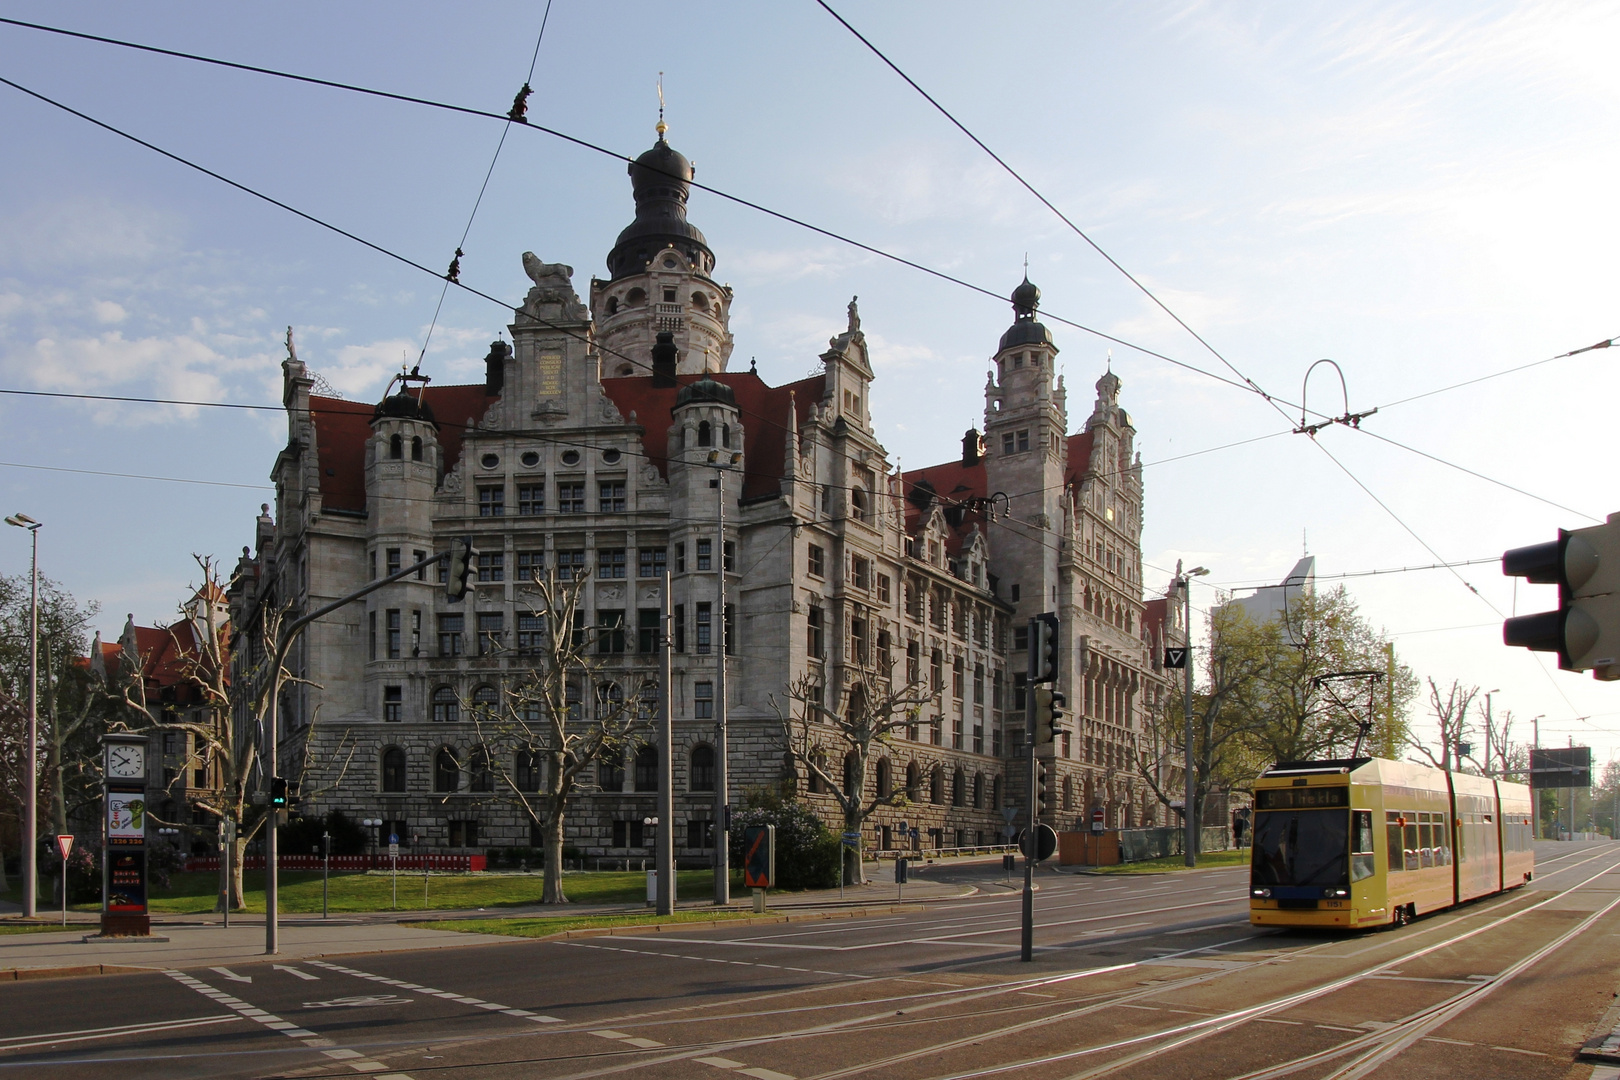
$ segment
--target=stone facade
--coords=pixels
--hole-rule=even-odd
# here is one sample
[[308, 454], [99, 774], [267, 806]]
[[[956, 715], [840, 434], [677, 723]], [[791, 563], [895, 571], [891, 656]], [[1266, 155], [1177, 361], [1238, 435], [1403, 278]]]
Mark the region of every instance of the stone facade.
[[[312, 625], [288, 658], [298, 682], [283, 694], [281, 770], [311, 760], [304, 810], [382, 818], [407, 846], [430, 851], [538, 846], [523, 811], [466, 769], [477, 739], [466, 713], [525, 670], [534, 572], [589, 570], [583, 621], [600, 629], [611, 678], [657, 677], [661, 574], [671, 571], [676, 650], [672, 686], [677, 857], [703, 861], [715, 798], [694, 758], [714, 751], [713, 697], [723, 625], [729, 625], [729, 799], [788, 780], [837, 827], [834, 803], [790, 765], [774, 703], [807, 674], [841, 708], [854, 671], [871, 667], [929, 681], [938, 697], [916, 726], [874, 756], [866, 783], [911, 792], [909, 805], [883, 810], [868, 822], [869, 844], [895, 847], [904, 820], [932, 847], [997, 843], [1006, 822], [1001, 808], [1024, 803], [1021, 624], [1029, 614], [1056, 609], [1064, 618], [1066, 659], [1060, 681], [1080, 727], [1059, 749], [1049, 821], [1068, 828], [1095, 802], [1119, 825], [1155, 819], [1134, 768], [1144, 712], [1162, 702], [1155, 620], [1144, 619], [1139, 554], [1143, 488], [1116, 376], [1104, 375], [1084, 434], [1070, 436], [1051, 335], [1035, 320], [1038, 292], [1026, 282], [1014, 296], [1016, 320], [992, 360], [982, 457], [978, 432], [969, 432], [962, 462], [899, 474], [874, 434], [868, 407], [874, 366], [854, 301], [814, 376], [780, 387], [729, 369], [731, 289], [713, 281], [714, 254], [684, 216], [691, 166], [663, 140], [630, 167], [638, 214], [608, 256], [609, 276], [578, 297], [569, 267], [523, 256], [533, 287], [487, 358], [483, 385], [438, 387], [407, 378], [375, 408], [321, 395], [290, 340], [283, 371], [290, 440], [273, 467], [277, 504], [261, 516], [230, 593], [241, 676], [261, 652], [252, 630], [267, 602], [307, 612], [469, 535], [480, 553], [477, 577], [464, 601], [449, 601], [437, 567], [384, 588]], [[621, 771], [602, 769], [570, 810], [568, 842], [589, 856], [649, 856], [656, 794], [632, 755]], [[460, 769], [437, 767], [446, 749]]]

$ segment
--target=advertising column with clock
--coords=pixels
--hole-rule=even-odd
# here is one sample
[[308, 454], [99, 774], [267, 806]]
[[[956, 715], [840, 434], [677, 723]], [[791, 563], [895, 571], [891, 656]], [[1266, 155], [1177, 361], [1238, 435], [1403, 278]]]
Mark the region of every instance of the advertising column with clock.
[[150, 921], [147, 900], [146, 838], [147, 824], [147, 760], [148, 740], [145, 736], [121, 733], [104, 735], [104, 797], [103, 904], [100, 934], [105, 937], [150, 936]]

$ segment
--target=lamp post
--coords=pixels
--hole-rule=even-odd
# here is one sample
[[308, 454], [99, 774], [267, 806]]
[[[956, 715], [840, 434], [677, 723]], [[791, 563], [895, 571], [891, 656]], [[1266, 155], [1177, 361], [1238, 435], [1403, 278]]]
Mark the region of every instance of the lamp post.
[[727, 646], [725, 536], [726, 474], [735, 470], [742, 458], [741, 453], [710, 450], [705, 464], [717, 472], [712, 484], [717, 490], [717, 541], [714, 555], [717, 583], [716, 614], [719, 622], [719, 638], [716, 668], [716, 770], [714, 903], [721, 906], [729, 904], [729, 856], [728, 741]]
[[1492, 722], [1492, 695], [1501, 691], [1499, 687], [1485, 692], [1486, 702], [1485, 760], [1485, 775], [1489, 778], [1492, 774], [1492, 743], [1493, 739]]
[[23, 875], [23, 917], [32, 919], [36, 914], [37, 864], [37, 740], [38, 572], [38, 531], [43, 524], [20, 512], [5, 519], [6, 524], [29, 530], [32, 545], [31, 574], [28, 730], [26, 753], [26, 775], [22, 853]]
[[1185, 866], [1196, 867], [1200, 823], [1195, 816], [1194, 717], [1192, 700], [1193, 688], [1193, 654], [1191, 638], [1191, 613], [1190, 586], [1192, 577], [1208, 575], [1208, 569], [1200, 566], [1183, 572], [1178, 559], [1176, 583], [1181, 592], [1184, 607], [1186, 652], [1184, 662], [1184, 715], [1185, 719], [1184, 744], [1184, 847]]

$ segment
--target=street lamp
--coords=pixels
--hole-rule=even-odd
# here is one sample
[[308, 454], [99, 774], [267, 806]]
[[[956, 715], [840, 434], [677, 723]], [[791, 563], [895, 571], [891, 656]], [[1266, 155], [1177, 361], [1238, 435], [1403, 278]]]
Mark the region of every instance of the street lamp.
[[26, 756], [26, 776], [22, 854], [23, 864], [23, 917], [30, 918], [36, 916], [37, 860], [37, 715], [38, 595], [38, 531], [43, 524], [20, 512], [5, 519], [6, 524], [29, 530], [32, 542], [29, 674], [29, 711]]
[[1193, 656], [1191, 640], [1191, 613], [1190, 586], [1192, 577], [1208, 575], [1209, 569], [1199, 566], [1183, 572], [1178, 559], [1177, 576], [1173, 584], [1180, 589], [1184, 605], [1186, 648], [1184, 660], [1184, 713], [1185, 717], [1184, 748], [1184, 847], [1185, 866], [1196, 867], [1196, 853], [1200, 823], [1195, 816], [1194, 725], [1192, 697], [1193, 689]]
[[711, 483], [717, 490], [718, 526], [717, 550], [713, 553], [717, 580], [717, 612], [720, 629], [716, 668], [716, 745], [715, 860], [714, 901], [716, 905], [729, 905], [729, 853], [728, 750], [727, 735], [728, 713], [727, 675], [728, 622], [726, 615], [726, 582], [725, 537], [726, 473], [735, 471], [742, 459], [742, 453], [711, 450], [704, 464], [716, 470], [716, 477]]
[[371, 837], [373, 850], [372, 854], [375, 859], [379, 835], [375, 830], [379, 829], [383, 823], [382, 819], [370, 818], [362, 819], [361, 824], [371, 830]]

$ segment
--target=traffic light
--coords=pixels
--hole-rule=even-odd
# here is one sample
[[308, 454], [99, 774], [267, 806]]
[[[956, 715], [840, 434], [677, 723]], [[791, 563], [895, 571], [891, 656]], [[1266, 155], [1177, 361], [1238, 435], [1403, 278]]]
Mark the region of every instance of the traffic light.
[[1607, 681], [1620, 680], [1620, 578], [1620, 513], [1611, 514], [1604, 524], [1571, 531], [1560, 530], [1556, 541], [1509, 550], [1502, 557], [1504, 575], [1525, 578], [1532, 583], [1557, 584], [1560, 604], [1557, 610], [1507, 619], [1503, 625], [1504, 644], [1557, 654], [1561, 670], [1592, 671], [1595, 678]]
[[447, 589], [449, 600], [460, 601], [468, 590], [470, 580], [474, 572], [478, 552], [473, 548], [470, 537], [463, 537], [454, 541], [448, 556], [450, 561], [447, 579]]
[[1060, 644], [1059, 622], [1056, 613], [1047, 612], [1030, 618], [1029, 625], [1028, 680], [1030, 684], [1056, 682], [1058, 675]]
[[270, 807], [275, 810], [285, 810], [288, 806], [288, 780], [283, 777], [273, 777], [271, 781], [270, 800]]
[[1037, 764], [1036, 815], [1038, 819], [1046, 816], [1049, 803], [1049, 772], [1044, 764]]
[[1035, 691], [1035, 743], [1038, 753], [1044, 748], [1053, 746], [1062, 728], [1063, 710], [1066, 705], [1066, 699], [1062, 693], [1039, 686]]

